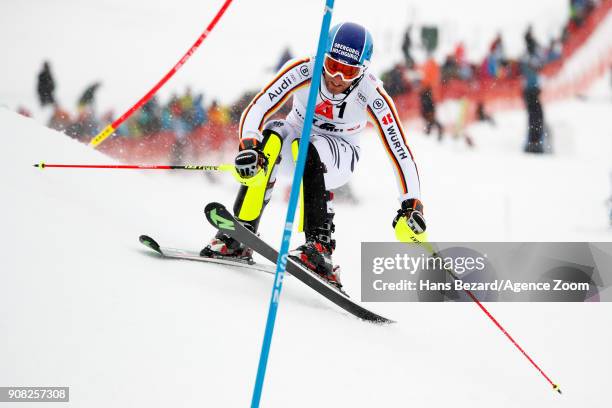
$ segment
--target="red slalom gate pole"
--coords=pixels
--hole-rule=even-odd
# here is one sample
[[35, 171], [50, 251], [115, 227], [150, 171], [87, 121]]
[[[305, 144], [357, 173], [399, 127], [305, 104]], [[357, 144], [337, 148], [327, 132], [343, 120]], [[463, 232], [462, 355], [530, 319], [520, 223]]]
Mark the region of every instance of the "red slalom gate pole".
[[141, 107], [176, 73], [195, 52], [204, 40], [216, 25], [233, 0], [226, 0], [205, 30], [191, 47], [179, 61], [155, 86], [134, 105], [120, 117], [110, 124], [106, 126], [103, 130], [90, 141], [89, 145], [95, 148], [103, 142], [127, 119], [137, 110]]
[[[535, 362], [527, 353], [508, 332], [469, 289], [463, 289], [472, 300], [485, 314], [511, 342], [543, 377], [545, 378], [548, 383], [552, 386], [553, 390], [561, 394], [562, 392], [558, 384], [554, 383], [550, 378]], [[435, 258], [441, 258], [441, 256], [431, 243], [427, 242], [415, 242], [413, 243], [419, 243], [431, 253]], [[448, 268], [444, 267], [444, 270], [455, 280], [459, 280], [459, 278], [454, 271]]]
[[562, 393], [559, 385], [554, 383], [546, 374], [533, 360], [497, 320], [482, 304], [470, 290], [464, 289], [467, 294], [501, 331], [524, 356], [541, 374], [553, 388], [553, 390], [558, 392], [560, 394]]

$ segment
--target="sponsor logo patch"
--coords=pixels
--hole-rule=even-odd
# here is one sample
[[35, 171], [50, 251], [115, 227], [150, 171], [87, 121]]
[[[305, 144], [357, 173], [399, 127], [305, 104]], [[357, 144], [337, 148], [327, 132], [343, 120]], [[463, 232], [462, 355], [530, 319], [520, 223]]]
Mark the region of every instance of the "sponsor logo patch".
[[300, 74], [304, 77], [310, 76], [309, 75], [309, 69], [307, 65], [302, 65], [299, 69]]
[[266, 128], [271, 129], [271, 128], [275, 128], [277, 129], [282, 127], [286, 124], [282, 121], [275, 120], [266, 125]]
[[398, 134], [396, 130], [394, 125], [387, 126], [386, 132], [388, 136], [387, 138], [391, 143], [398, 157], [403, 160], [409, 158], [405, 150]]
[[378, 99], [375, 99], [372, 105], [374, 109], [379, 110], [383, 109], [385, 107], [385, 103], [384, 102], [381, 98], [376, 98]]
[[313, 122], [314, 126], [315, 126], [324, 131], [335, 133], [341, 132], [345, 132], [342, 128], [338, 128], [335, 124], [323, 121], [318, 119], [314, 119]]
[[388, 125], [394, 122], [393, 118], [391, 113], [389, 113], [385, 116], [384, 116], [382, 120], [383, 124]]
[[268, 93], [269, 100], [272, 102], [275, 98], [279, 97], [288, 89], [289, 89], [293, 82], [289, 76], [285, 76], [282, 82], [282, 83], [277, 86], [276, 87], [269, 90]]
[[364, 105], [367, 103], [367, 99], [365, 95], [360, 91], [358, 91], [356, 100], [362, 105]]

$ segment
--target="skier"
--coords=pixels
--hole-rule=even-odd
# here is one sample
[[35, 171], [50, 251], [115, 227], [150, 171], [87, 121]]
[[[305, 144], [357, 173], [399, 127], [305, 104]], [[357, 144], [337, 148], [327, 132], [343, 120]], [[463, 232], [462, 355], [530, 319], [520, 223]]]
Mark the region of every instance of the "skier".
[[[424, 240], [426, 227], [420, 196], [419, 176], [394, 104], [383, 88], [381, 82], [367, 70], [373, 50], [372, 37], [366, 29], [358, 24], [347, 22], [335, 26], [331, 29], [323, 64], [322, 80], [319, 88], [303, 179], [303, 201], [301, 205], [306, 243], [289, 253], [292, 257], [340, 289], [339, 267], [334, 267], [331, 257], [335, 247], [331, 189], [337, 188], [348, 182], [361, 155], [359, 140], [369, 118], [378, 132], [392, 163], [400, 192], [400, 207], [393, 221], [393, 227], [408, 240]], [[271, 191], [275, 183], [277, 166], [281, 159], [288, 160], [295, 159], [305, 114], [314, 64], [312, 58], [290, 60], [269, 84], [259, 92], [242, 114], [239, 129], [240, 141], [235, 163], [242, 184], [234, 205], [234, 216], [250, 230], [256, 232], [264, 208], [270, 199]], [[219, 232], [201, 252], [201, 256], [251, 258], [252, 250], [225, 234]], [[282, 120], [267, 120], [293, 95], [293, 105], [290, 113]]]

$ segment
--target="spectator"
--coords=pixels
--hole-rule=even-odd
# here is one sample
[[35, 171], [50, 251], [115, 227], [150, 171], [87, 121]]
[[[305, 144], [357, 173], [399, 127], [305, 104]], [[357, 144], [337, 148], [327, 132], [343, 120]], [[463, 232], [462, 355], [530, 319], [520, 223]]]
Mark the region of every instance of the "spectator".
[[48, 61], [44, 61], [42, 70], [38, 75], [37, 91], [38, 95], [40, 104], [43, 107], [48, 104], [55, 105], [55, 96], [54, 98], [55, 83], [50, 69], [50, 65]]
[[158, 133], [161, 129], [161, 117], [159, 105], [156, 97], [155, 96], [148, 101], [148, 102], [144, 104], [142, 108], [138, 113], [137, 119], [139, 127], [144, 134], [151, 134]]
[[576, 28], [581, 27], [583, 23], [586, 18], [594, 8], [594, 2], [591, 0], [570, 0], [570, 24], [573, 24]]
[[454, 54], [449, 54], [441, 68], [441, 78], [442, 84], [446, 84], [451, 80], [459, 77], [459, 68], [456, 60]]
[[422, 83], [423, 87], [427, 87], [432, 88], [433, 92], [437, 95], [440, 86], [441, 78], [440, 68], [438, 64], [433, 57], [430, 56], [421, 68], [422, 78]]
[[69, 113], [61, 108], [60, 106], [56, 104], [51, 118], [47, 126], [58, 131], [63, 132], [69, 128], [71, 121]]
[[192, 130], [192, 126], [188, 123], [189, 111], [187, 110], [183, 110], [183, 104], [181, 104], [181, 99], [176, 99], [172, 107], [173, 117], [172, 127], [175, 137], [175, 143], [173, 144], [171, 162], [174, 165], [178, 165], [183, 163], [185, 150], [189, 141], [188, 135]]
[[256, 91], [247, 91], [234, 103], [230, 109], [230, 118], [231, 122], [236, 124], [239, 123], [242, 113], [246, 109], [250, 102], [250, 101], [254, 99], [258, 92]]
[[230, 117], [228, 109], [219, 105], [215, 99], [211, 105], [208, 111], [208, 116], [209, 120], [212, 124], [224, 126], [230, 123]]
[[433, 128], [436, 127], [438, 131], [438, 139], [441, 140], [443, 135], [443, 127], [437, 119], [436, 114], [435, 97], [437, 97], [440, 84], [440, 68], [434, 58], [430, 56], [422, 68], [422, 74], [420, 98], [420, 109], [422, 117], [426, 123], [425, 131], [428, 136]]
[[490, 54], [494, 56], [494, 58], [498, 60], [499, 61], [503, 60], [505, 57], [504, 47], [502, 38], [501, 33], [498, 33], [494, 40], [491, 44], [490, 49]]
[[411, 54], [412, 41], [411, 38], [411, 32], [412, 26], [408, 26], [407, 30], [405, 31], [402, 43], [402, 52], [404, 57], [405, 65], [408, 69], [412, 69], [415, 65], [414, 60]]
[[489, 78], [500, 79], [504, 76], [503, 70], [502, 69], [506, 62], [505, 58], [503, 42], [501, 34], [497, 34], [497, 35], [491, 44], [489, 48], [489, 52], [485, 58], [482, 69], [485, 76]]
[[527, 53], [532, 55], [536, 53], [539, 49], [539, 45], [535, 39], [533, 35], [533, 28], [531, 24], [530, 24], [527, 29], [524, 36]]
[[174, 129], [174, 123], [181, 119], [182, 119], [183, 113], [182, 107], [180, 101], [180, 100], [176, 94], [173, 94], [168, 104], [169, 111], [170, 115], [169, 117], [170, 121], [170, 127]]
[[291, 52], [289, 47], [285, 47], [275, 67], [275, 72], [278, 72], [285, 64], [286, 63], [293, 58], [293, 56]]
[[425, 122], [425, 132], [428, 136], [434, 127], [438, 129], [438, 140], [441, 140], [443, 136], [443, 128], [439, 121], [437, 120], [436, 115], [436, 108], [431, 87], [426, 87], [421, 89], [420, 96], [420, 109], [422, 117]]
[[95, 98], [95, 93], [101, 84], [99, 82], [95, 82], [86, 88], [82, 95], [78, 101], [78, 106], [80, 110], [86, 107], [90, 107], [94, 104]]
[[488, 122], [493, 126], [495, 126], [495, 122], [491, 115], [486, 112], [485, 109], [484, 104], [481, 100], [477, 102], [476, 111], [476, 120], [482, 122]]
[[388, 93], [392, 97], [407, 92], [409, 88], [404, 77], [404, 73], [405, 67], [400, 64], [396, 64], [392, 69], [386, 72], [381, 75], [381, 79], [383, 82]]
[[138, 116], [134, 115], [129, 118], [128, 119], [126, 123], [128, 136], [132, 138], [139, 138], [143, 136], [143, 133], [140, 126]]
[[459, 42], [456, 46], [454, 52], [455, 61], [456, 61], [458, 65], [462, 65], [466, 63], [465, 54], [465, 46], [463, 42]]
[[552, 62], [553, 62], [560, 59], [561, 57], [561, 46], [559, 42], [555, 39], [551, 38], [549, 46], [547, 50], [546, 51], [546, 56], [545, 58], [547, 63]]
[[184, 95], [179, 99], [179, 102], [181, 106], [181, 110], [184, 112], [192, 110], [193, 106], [193, 99], [192, 92], [190, 87], [187, 87], [187, 88]]
[[192, 92], [190, 87], [188, 87], [185, 93], [179, 100], [181, 111], [182, 118], [185, 128], [186, 132], [189, 133], [195, 128], [194, 121], [195, 114], [193, 104], [193, 99]]
[[457, 65], [456, 74], [458, 79], [466, 81], [469, 81], [473, 79], [474, 72], [473, 68], [467, 61], [465, 57], [465, 46], [463, 42], [459, 42], [456, 46], [454, 52], [454, 58]]
[[172, 129], [172, 125], [173, 117], [170, 105], [169, 103], [162, 108], [161, 117], [161, 122], [162, 130], [166, 130], [167, 131]]
[[467, 97], [463, 97], [458, 100], [459, 106], [458, 105], [459, 110], [458, 115], [453, 128], [452, 131], [453, 138], [456, 140], [463, 139], [466, 143], [469, 148], [473, 148], [474, 144], [473, 140], [466, 130], [466, 127], [468, 120], [470, 103]]
[[199, 93], [195, 98], [193, 102], [193, 112], [194, 110], [193, 122], [194, 128], [197, 128], [205, 124], [207, 120], [207, 115], [203, 105], [203, 93]]
[[70, 124], [67, 129], [66, 132], [69, 136], [77, 139], [83, 142], [89, 142], [89, 137], [98, 133], [98, 122], [91, 107], [92, 106], [83, 106], [79, 112], [76, 121]]
[[523, 78], [523, 94], [528, 114], [528, 138], [525, 147], [525, 152], [532, 153], [544, 153], [544, 121], [543, 110], [540, 98], [540, 84], [539, 71], [541, 70], [543, 63], [541, 55], [537, 51], [529, 52], [532, 47], [530, 47], [521, 60], [521, 71]]

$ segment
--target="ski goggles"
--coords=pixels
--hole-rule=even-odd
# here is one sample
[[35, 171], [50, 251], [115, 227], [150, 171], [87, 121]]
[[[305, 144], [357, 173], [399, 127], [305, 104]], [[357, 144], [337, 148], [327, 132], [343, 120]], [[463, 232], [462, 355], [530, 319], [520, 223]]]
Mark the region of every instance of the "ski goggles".
[[340, 75], [343, 80], [348, 82], [353, 80], [357, 78], [362, 75], [364, 68], [363, 66], [353, 65], [344, 63], [333, 58], [328, 54], [326, 54], [324, 60], [323, 66], [326, 73], [333, 77], [333, 76]]

